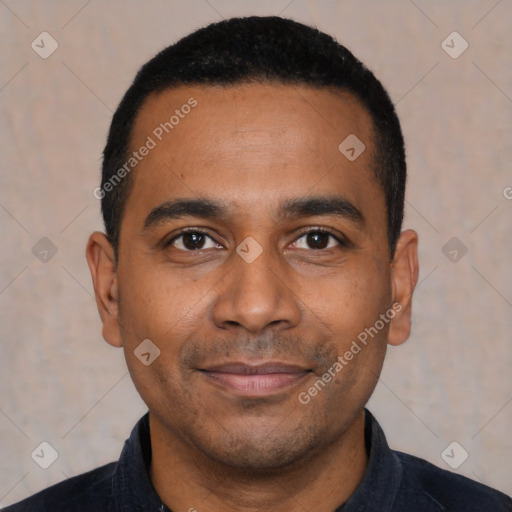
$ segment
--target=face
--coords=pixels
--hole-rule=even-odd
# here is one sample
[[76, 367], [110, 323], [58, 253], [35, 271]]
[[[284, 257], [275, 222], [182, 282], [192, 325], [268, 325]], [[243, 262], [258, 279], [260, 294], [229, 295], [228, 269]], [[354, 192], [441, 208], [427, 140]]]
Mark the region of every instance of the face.
[[[394, 263], [390, 261], [384, 194], [372, 175], [374, 138], [371, 117], [351, 94], [299, 87], [253, 84], [233, 87], [182, 87], [151, 95], [141, 109], [133, 129], [132, 148], [141, 157], [131, 175], [133, 183], [125, 208], [120, 236], [118, 265], [114, 268], [111, 248], [98, 232], [90, 237], [88, 254], [107, 342], [123, 347], [132, 379], [151, 413], [152, 421], [169, 437], [214, 460], [235, 467], [267, 469], [286, 465], [318, 452], [342, 436], [359, 417], [376, 384], [388, 341], [401, 342], [408, 336], [408, 302], [415, 280], [410, 269], [415, 260], [415, 240], [402, 236]], [[352, 133], [367, 147], [355, 160], [337, 147]]]

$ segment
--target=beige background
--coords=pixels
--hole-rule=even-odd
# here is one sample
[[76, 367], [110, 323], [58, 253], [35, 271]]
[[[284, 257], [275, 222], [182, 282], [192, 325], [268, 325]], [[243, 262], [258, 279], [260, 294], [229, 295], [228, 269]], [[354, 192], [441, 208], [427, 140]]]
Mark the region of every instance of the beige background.
[[[279, 14], [313, 25], [337, 37], [380, 77], [397, 106], [407, 143], [409, 178], [405, 226], [419, 231], [421, 272], [415, 302], [413, 335], [405, 345], [390, 349], [382, 378], [370, 404], [394, 448], [413, 453], [449, 470], [440, 453], [454, 440], [464, 447], [470, 456], [456, 471], [512, 494], [512, 354], [511, 350], [512, 308], [511, 232], [512, 192], [512, 141], [510, 130], [512, 115], [512, 4], [511, 0], [451, 1], [402, 0], [390, 1], [230, 1], [226, 0], [156, 1], [6, 1], [1, 2], [0, 108], [2, 137], [0, 197], [0, 339], [0, 504], [7, 505], [60, 480], [116, 459], [134, 423], [146, 410], [127, 373], [122, 352], [103, 342], [83, 247], [90, 232], [101, 227], [100, 204], [91, 193], [99, 182], [100, 157], [113, 110], [140, 66], [156, 52], [199, 26], [236, 15]], [[29, 454], [44, 440], [59, 452], [58, 460], [46, 471], [37, 466]], [[48, 31], [60, 45], [48, 59], [41, 59], [30, 44], [42, 31]], [[457, 59], [450, 58], [440, 43], [455, 30], [469, 42], [469, 48]], [[457, 264], [447, 259], [441, 247], [454, 235], [470, 250]], [[45, 264], [32, 253], [32, 247], [44, 236], [57, 246], [57, 253]]]

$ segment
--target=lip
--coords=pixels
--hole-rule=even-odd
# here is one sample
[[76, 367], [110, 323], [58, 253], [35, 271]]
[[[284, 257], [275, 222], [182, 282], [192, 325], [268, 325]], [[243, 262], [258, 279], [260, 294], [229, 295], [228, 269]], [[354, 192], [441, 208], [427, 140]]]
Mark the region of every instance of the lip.
[[211, 381], [232, 393], [247, 397], [258, 397], [267, 396], [281, 392], [296, 385], [304, 379], [312, 370], [300, 366], [274, 361], [257, 364], [250, 364], [239, 362], [234, 362], [220, 365], [212, 366], [200, 370], [201, 373]]

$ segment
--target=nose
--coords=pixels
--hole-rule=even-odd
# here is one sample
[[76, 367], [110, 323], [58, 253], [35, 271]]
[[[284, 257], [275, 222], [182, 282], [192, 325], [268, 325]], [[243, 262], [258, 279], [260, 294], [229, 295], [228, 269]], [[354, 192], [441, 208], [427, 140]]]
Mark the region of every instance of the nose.
[[279, 255], [272, 255], [270, 250], [264, 250], [254, 261], [246, 260], [237, 254], [233, 255], [234, 259], [233, 266], [223, 280], [221, 290], [214, 305], [213, 320], [217, 327], [225, 329], [233, 328], [233, 326], [242, 327], [252, 333], [257, 333], [262, 331], [270, 325], [284, 329], [295, 327], [301, 320], [301, 310], [298, 303], [299, 299], [293, 289], [292, 283], [287, 281], [288, 270], [284, 267], [284, 262], [279, 262]]

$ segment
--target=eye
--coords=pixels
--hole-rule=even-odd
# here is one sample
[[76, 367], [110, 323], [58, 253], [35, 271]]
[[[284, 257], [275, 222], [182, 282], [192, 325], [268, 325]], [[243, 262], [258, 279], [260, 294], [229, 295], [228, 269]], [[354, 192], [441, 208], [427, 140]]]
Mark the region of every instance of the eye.
[[171, 246], [184, 251], [194, 251], [222, 247], [214, 241], [213, 238], [207, 235], [204, 231], [188, 229], [175, 236], [165, 244], [166, 247]]
[[303, 233], [293, 244], [296, 248], [303, 249], [311, 248], [315, 250], [321, 250], [330, 249], [336, 246], [347, 246], [339, 238], [326, 229], [316, 228]]
[[[214, 248], [223, 248], [214, 239], [205, 232], [197, 229], [186, 229], [168, 241], [165, 245], [165, 247], [171, 246], [177, 249], [189, 252], [209, 249]], [[304, 232], [299, 237], [292, 245], [296, 248], [303, 249], [326, 250], [338, 246], [344, 247], [348, 245], [338, 237], [326, 229], [319, 228], [315, 228]]]

